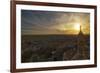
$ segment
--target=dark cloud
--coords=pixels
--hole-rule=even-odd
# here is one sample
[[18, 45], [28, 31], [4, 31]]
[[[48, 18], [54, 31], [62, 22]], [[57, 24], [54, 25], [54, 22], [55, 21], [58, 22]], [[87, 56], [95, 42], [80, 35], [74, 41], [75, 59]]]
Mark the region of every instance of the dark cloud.
[[56, 31], [60, 28], [63, 28], [60, 26], [66, 27], [66, 29], [68, 28], [72, 28], [73, 25], [69, 23], [75, 22], [80, 20], [79, 19], [83, 20], [82, 21], [82, 23], [86, 24], [87, 22], [89, 25], [89, 14], [87, 13], [79, 13], [67, 12], [63, 12], [49, 11], [43, 11], [29, 10], [21, 10], [21, 28], [22, 34], [28, 34], [26, 33], [32, 34], [43, 33], [47, 34], [45, 33], [55, 33], [53, 32], [60, 34], [58, 33], [63, 33], [59, 31]]

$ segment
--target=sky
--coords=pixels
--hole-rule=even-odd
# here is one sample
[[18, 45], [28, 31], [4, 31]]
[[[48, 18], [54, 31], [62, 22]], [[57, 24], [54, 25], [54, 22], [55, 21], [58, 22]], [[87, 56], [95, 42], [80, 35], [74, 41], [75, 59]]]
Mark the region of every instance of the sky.
[[21, 10], [21, 31], [22, 35], [29, 35], [44, 34], [68, 34], [66, 35], [71, 34], [79, 34], [80, 28], [81, 25], [81, 30], [83, 33], [84, 34], [89, 34], [90, 32], [90, 15], [89, 13], [73, 12], [64, 12], [56, 11], [58, 12], [54, 11], [44, 11], [28, 10]]

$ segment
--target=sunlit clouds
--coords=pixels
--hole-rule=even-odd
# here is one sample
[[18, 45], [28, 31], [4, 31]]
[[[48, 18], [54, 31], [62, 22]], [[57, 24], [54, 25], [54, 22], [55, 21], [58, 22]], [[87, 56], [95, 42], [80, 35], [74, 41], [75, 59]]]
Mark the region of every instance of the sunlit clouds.
[[81, 13], [75, 12], [77, 13], [71, 12], [62, 12], [46, 11], [40, 11], [26, 10], [22, 10], [21, 13], [21, 27], [22, 31], [21, 29], [22, 34], [28, 35], [27, 34], [33, 35], [38, 34], [78, 34], [80, 30], [80, 25], [81, 27], [81, 31], [85, 34], [89, 34], [90, 32], [90, 14], [88, 13]]

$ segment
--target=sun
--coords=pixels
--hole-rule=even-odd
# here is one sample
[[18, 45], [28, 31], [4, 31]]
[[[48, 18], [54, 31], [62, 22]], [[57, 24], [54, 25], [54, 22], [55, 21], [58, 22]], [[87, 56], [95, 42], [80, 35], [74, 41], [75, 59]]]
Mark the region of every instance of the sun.
[[74, 28], [76, 31], [80, 31], [80, 25], [81, 27], [80, 23], [75, 23]]

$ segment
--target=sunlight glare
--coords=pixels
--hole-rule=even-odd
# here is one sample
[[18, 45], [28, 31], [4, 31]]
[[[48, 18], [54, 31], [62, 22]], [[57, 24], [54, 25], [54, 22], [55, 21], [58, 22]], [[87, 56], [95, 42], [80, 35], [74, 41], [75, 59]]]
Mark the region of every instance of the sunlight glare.
[[75, 30], [80, 31], [80, 23], [76, 23], [74, 27]]

